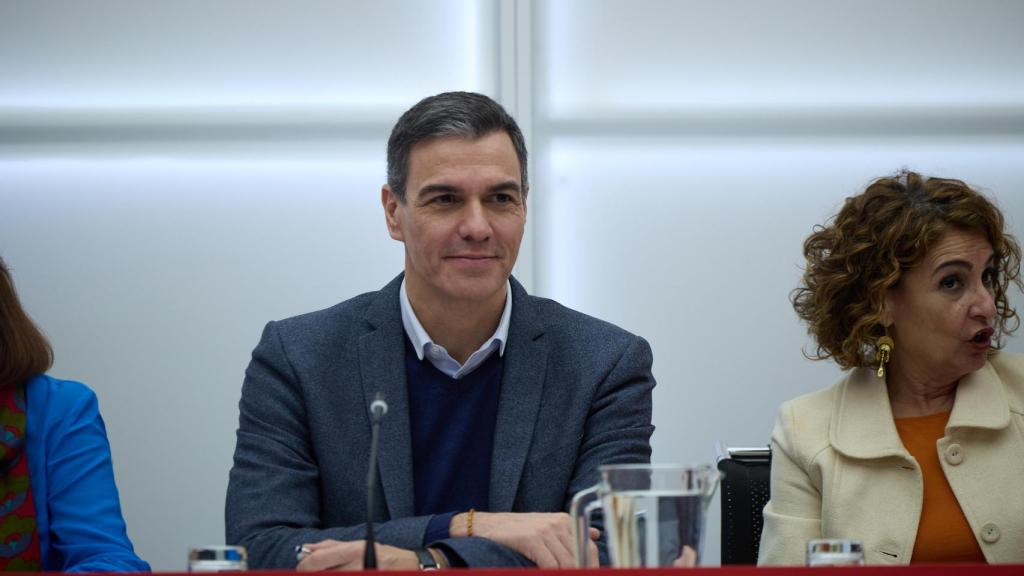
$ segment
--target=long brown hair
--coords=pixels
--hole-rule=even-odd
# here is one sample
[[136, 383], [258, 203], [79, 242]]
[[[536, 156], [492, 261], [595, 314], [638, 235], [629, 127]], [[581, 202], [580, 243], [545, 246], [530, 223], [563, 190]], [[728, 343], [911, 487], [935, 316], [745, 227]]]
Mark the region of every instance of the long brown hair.
[[995, 348], [1001, 347], [1001, 338], [1014, 332], [1019, 325], [1019, 318], [1008, 297], [1010, 283], [1021, 289], [1021, 249], [1014, 237], [1005, 232], [1003, 216], [995, 204], [960, 180], [926, 177], [907, 171], [896, 176], [876, 180], [861, 194], [848, 198], [839, 213], [824, 226], [817, 226], [803, 246], [807, 264], [801, 285], [791, 294], [794, 308], [817, 342], [817, 351], [807, 356], [817, 360], [832, 358], [844, 369], [872, 364], [874, 340], [885, 333], [881, 321], [886, 291], [898, 284], [902, 274], [922, 260], [930, 249], [950, 229], [975, 230], [984, 234], [993, 248], [997, 275], [993, 287], [993, 296], [997, 310]]
[[17, 296], [11, 276], [2, 258], [0, 258], [0, 388], [17, 384], [48, 370], [52, 364], [53, 358], [52, 348], [45, 337], [22, 308]]

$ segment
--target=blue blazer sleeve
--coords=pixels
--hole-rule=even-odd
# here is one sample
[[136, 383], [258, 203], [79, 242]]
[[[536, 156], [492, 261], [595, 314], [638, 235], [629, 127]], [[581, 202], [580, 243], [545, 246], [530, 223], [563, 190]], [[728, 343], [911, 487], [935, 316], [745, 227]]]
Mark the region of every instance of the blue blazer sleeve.
[[27, 445], [44, 569], [72, 572], [131, 572], [150, 571], [150, 566], [136, 555], [127, 535], [114, 478], [109, 444], [95, 394], [83, 384], [40, 376], [27, 385], [29, 427]]

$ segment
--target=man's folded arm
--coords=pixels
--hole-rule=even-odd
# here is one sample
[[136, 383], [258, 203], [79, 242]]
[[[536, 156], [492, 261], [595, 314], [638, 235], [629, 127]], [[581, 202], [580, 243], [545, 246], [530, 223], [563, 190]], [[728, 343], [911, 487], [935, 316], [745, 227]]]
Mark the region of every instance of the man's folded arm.
[[[656, 383], [652, 371], [653, 355], [649, 344], [642, 337], [630, 335], [619, 356], [598, 386], [585, 427], [574, 472], [564, 503], [564, 511], [569, 511], [574, 494], [595, 485], [599, 480], [597, 467], [610, 464], [634, 464], [649, 463], [651, 455], [650, 439], [654, 429], [652, 423], [652, 391]], [[603, 536], [598, 544], [601, 565], [609, 564], [605, 539]], [[593, 524], [599, 529], [605, 531], [599, 514]]]
[[622, 347], [622, 351], [598, 386], [587, 418], [574, 472], [564, 504], [567, 512], [574, 494], [595, 484], [598, 480], [597, 466], [612, 464], [649, 463], [651, 454], [650, 438], [653, 433], [652, 416], [652, 392], [656, 382], [651, 371], [653, 358], [650, 346], [643, 338], [630, 335], [629, 339]]
[[[329, 539], [354, 541], [366, 537], [366, 523], [340, 527], [321, 528], [319, 475], [315, 467], [275, 441], [240, 430], [235, 462], [228, 488], [226, 512], [226, 542], [245, 546], [249, 552], [249, 567], [263, 569], [293, 569], [296, 565], [295, 546]], [[431, 516], [421, 516], [374, 522], [376, 539], [384, 544], [411, 549], [421, 547]], [[251, 457], [253, 445], [260, 445], [258, 460]]]
[[[253, 569], [293, 569], [297, 566], [296, 553], [296, 546], [330, 539], [344, 541], [365, 539], [365, 524], [321, 529], [277, 526], [254, 532], [234, 541], [229, 536], [228, 543], [245, 546], [249, 552], [249, 567]], [[374, 524], [376, 538], [379, 543], [407, 549], [422, 548], [422, 534], [430, 516], [396, 519]]]
[[534, 563], [521, 554], [512, 549], [487, 538], [477, 537], [464, 537], [460, 538], [450, 538], [433, 543], [431, 547], [441, 550], [449, 560], [453, 566], [464, 567], [536, 567]]
[[[250, 566], [254, 568], [295, 568], [295, 546], [327, 539], [352, 540], [365, 538], [366, 528], [364, 522], [342, 527], [322, 528], [321, 509], [322, 501], [320, 473], [312, 449], [305, 407], [297, 377], [287, 357], [275, 323], [271, 322], [266, 327], [246, 372], [239, 409], [239, 426], [233, 466], [230, 475], [225, 512], [226, 542], [248, 547]], [[405, 548], [421, 547], [431, 515], [375, 522], [375, 533], [379, 542]]]

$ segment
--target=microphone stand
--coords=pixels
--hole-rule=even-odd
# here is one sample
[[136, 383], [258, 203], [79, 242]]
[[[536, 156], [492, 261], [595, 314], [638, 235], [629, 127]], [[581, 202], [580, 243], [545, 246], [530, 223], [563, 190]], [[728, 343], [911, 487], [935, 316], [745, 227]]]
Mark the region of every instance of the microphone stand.
[[380, 423], [388, 408], [387, 404], [383, 399], [382, 394], [378, 393], [370, 407], [371, 425], [371, 441], [368, 473], [367, 478], [367, 518], [364, 556], [363, 565], [363, 570], [377, 570], [377, 563], [373, 517], [373, 510], [375, 499], [375, 488], [377, 477], [377, 467]]

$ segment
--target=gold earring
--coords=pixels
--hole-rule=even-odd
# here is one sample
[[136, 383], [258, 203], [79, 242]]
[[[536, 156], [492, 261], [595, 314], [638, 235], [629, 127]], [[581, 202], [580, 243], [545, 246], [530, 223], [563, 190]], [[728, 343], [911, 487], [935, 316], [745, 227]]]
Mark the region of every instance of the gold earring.
[[878, 378], [885, 378], [885, 366], [890, 360], [892, 352], [894, 348], [894, 341], [888, 335], [884, 335], [876, 340], [876, 349], [875, 360], [879, 362], [879, 366], [876, 373]]

